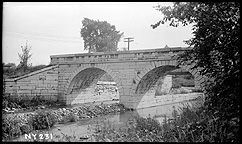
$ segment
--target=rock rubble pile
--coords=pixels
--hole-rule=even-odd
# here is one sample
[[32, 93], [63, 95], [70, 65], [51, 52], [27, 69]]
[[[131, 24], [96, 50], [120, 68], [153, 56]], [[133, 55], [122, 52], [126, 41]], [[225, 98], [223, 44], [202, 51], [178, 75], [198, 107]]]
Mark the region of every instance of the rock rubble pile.
[[[61, 123], [70, 122], [73, 117], [75, 118], [75, 122], [77, 120], [83, 119], [96, 117], [107, 114], [122, 112], [127, 110], [129, 109], [123, 108], [125, 107], [121, 104], [116, 103], [112, 104], [108, 104], [90, 105], [86, 105], [74, 108], [60, 108], [56, 110], [49, 110], [51, 114], [52, 114], [55, 116], [56, 120], [56, 122]], [[28, 112], [30, 113], [16, 114], [7, 114], [12, 117], [14, 116], [20, 119], [21, 123], [25, 124], [28, 123], [28, 119], [29, 119], [35, 115], [36, 115], [36, 112]]]

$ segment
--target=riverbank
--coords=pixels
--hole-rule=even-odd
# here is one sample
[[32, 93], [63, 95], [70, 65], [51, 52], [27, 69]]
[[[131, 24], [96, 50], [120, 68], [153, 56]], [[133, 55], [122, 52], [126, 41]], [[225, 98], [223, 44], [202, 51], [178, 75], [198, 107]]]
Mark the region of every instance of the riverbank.
[[[186, 101], [178, 103], [171, 104], [148, 108], [141, 109], [130, 111], [126, 111], [121, 113], [111, 114], [104, 115], [96, 117], [84, 119], [75, 122], [71, 122], [55, 124], [52, 128], [42, 131], [33, 131], [28, 135], [42, 133], [46, 134], [48, 133], [53, 135], [53, 139], [47, 141], [60, 142], [88, 142], [103, 141], [103, 139], [99, 136], [103, 135], [114, 137], [111, 135], [112, 131], [116, 133], [119, 129], [123, 129], [127, 128], [127, 124], [135, 118], [133, 117], [148, 118], [146, 117], [153, 118], [158, 121], [161, 125], [165, 119], [170, 119], [175, 113], [179, 115], [179, 109], [188, 106], [197, 107], [197, 100], [192, 100], [190, 101]], [[26, 139], [25, 135], [23, 135], [16, 139], [11, 141], [34, 141], [33, 139]], [[106, 134], [105, 133], [106, 130], [111, 131]], [[123, 140], [127, 140], [124, 136]], [[35, 141], [43, 141], [39, 139]], [[103, 132], [103, 127], [105, 131]], [[116, 141], [111, 139], [109, 140]], [[178, 111], [178, 113], [175, 112]]]
[[85, 119], [89, 119], [94, 117], [98, 117], [102, 115], [118, 113], [123, 112], [129, 110], [123, 107], [123, 105], [118, 103], [114, 103], [108, 104], [101, 103], [99, 104], [86, 104], [81, 106], [77, 106], [72, 108], [68, 108], [48, 109], [41, 109], [33, 112], [23, 113], [4, 114], [2, 119], [3, 121], [3, 133], [2, 138], [3, 140], [12, 141], [10, 140], [18, 137], [26, 133], [29, 133], [35, 130], [40, 130], [47, 129], [52, 127], [56, 124], [61, 124], [69, 122], [73, 122]]
[[[124, 112], [130, 110], [126, 108], [121, 104], [119, 104], [117, 100], [113, 100], [115, 101], [110, 101], [96, 102], [80, 104], [73, 105], [61, 107], [53, 107], [37, 106], [35, 110], [28, 112], [24, 112], [16, 113], [16, 112], [8, 114], [5, 113], [3, 117], [3, 135], [2, 139], [5, 140], [10, 141], [24, 134], [28, 134], [32, 132], [36, 133], [35, 130], [48, 130], [57, 124], [67, 124], [70, 122], [76, 122], [80, 120], [90, 119], [104, 115], [114, 114]], [[141, 109], [139, 115], [141, 116], [145, 113], [145, 109]], [[151, 116], [155, 116], [153, 110], [152, 110]], [[163, 111], [162, 109], [158, 111]], [[147, 109], [153, 109], [149, 108]]]

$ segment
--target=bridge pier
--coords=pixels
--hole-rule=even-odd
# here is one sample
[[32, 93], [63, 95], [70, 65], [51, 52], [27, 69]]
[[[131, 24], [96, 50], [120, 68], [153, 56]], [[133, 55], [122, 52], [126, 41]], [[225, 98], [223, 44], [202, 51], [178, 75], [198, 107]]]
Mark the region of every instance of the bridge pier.
[[136, 106], [134, 102], [133, 101], [133, 97], [128, 95], [122, 95], [121, 97], [120, 95], [119, 102], [120, 103], [124, 105], [124, 107], [128, 108], [135, 109]]

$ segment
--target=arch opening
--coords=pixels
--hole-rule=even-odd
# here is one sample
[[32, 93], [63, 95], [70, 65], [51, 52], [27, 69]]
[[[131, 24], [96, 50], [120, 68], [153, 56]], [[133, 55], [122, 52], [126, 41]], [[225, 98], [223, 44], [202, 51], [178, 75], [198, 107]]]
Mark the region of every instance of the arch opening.
[[165, 76], [168, 72], [172, 70], [177, 69], [177, 67], [173, 66], [162, 66], [155, 68], [150, 71], [142, 77], [142, 78], [138, 84], [135, 91], [135, 94], [144, 94], [149, 90], [154, 87], [157, 82], [161, 76], [162, 77]]
[[119, 94], [118, 87], [115, 82], [113, 78], [105, 71], [99, 68], [91, 67], [80, 71], [73, 77], [67, 89], [66, 99], [66, 103], [71, 105], [75, 104], [86, 103], [91, 103], [108, 101], [112, 101], [113, 100], [118, 101], [119, 99]]
[[[145, 73], [136, 86], [133, 95], [134, 95], [133, 100], [135, 102], [134, 107], [136, 109], [147, 107], [156, 106], [169, 103], [175, 102], [178, 100], [182, 101], [185, 98], [189, 98], [180, 95], [184, 94], [193, 93], [196, 89], [195, 84], [196, 78], [193, 74], [186, 70], [177, 66], [165, 65], [166, 66], [162, 66], [156, 67], [146, 73]], [[177, 98], [177, 95], [179, 95], [179, 98]], [[193, 97], [196, 95], [192, 95]]]
[[156, 84], [156, 87], [155, 96], [161, 96], [167, 94], [173, 94], [184, 93], [188, 93], [195, 89], [195, 78], [192, 74], [185, 70], [181, 68], [177, 68], [179, 69], [176, 69], [169, 71], [166, 75], [159, 78]]

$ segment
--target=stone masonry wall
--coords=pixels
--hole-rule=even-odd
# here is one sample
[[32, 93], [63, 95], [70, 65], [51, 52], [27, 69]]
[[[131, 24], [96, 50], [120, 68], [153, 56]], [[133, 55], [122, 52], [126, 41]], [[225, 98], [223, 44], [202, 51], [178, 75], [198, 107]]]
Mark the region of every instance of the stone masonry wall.
[[161, 105], [165, 105], [175, 103], [194, 99], [204, 94], [200, 93], [195, 93], [179, 94], [168, 94], [160, 96], [151, 96], [151, 94], [148, 94], [148, 93], [144, 95], [139, 102], [136, 103], [136, 109], [144, 108], [149, 107], [157, 106]]
[[7, 95], [8, 93], [12, 99], [20, 98], [23, 99], [28, 99], [30, 100], [35, 97], [39, 97], [41, 99], [46, 100], [57, 101], [58, 97], [58, 65], [54, 66], [53, 66], [42, 69], [28, 74], [14, 79], [5, 79], [6, 89], [5, 91]]
[[161, 84], [157, 86], [156, 94], [157, 92], [157, 94], [162, 93], [169, 93], [172, 87], [172, 75], [167, 75], [164, 77], [159, 78], [158, 83], [159, 84]]
[[64, 94], [65, 88], [65, 86], [73, 71], [81, 65], [59, 65], [59, 72], [58, 76], [59, 82], [58, 88], [59, 90], [58, 92], [59, 96], [59, 100], [64, 103], [66, 103], [67, 100]]

